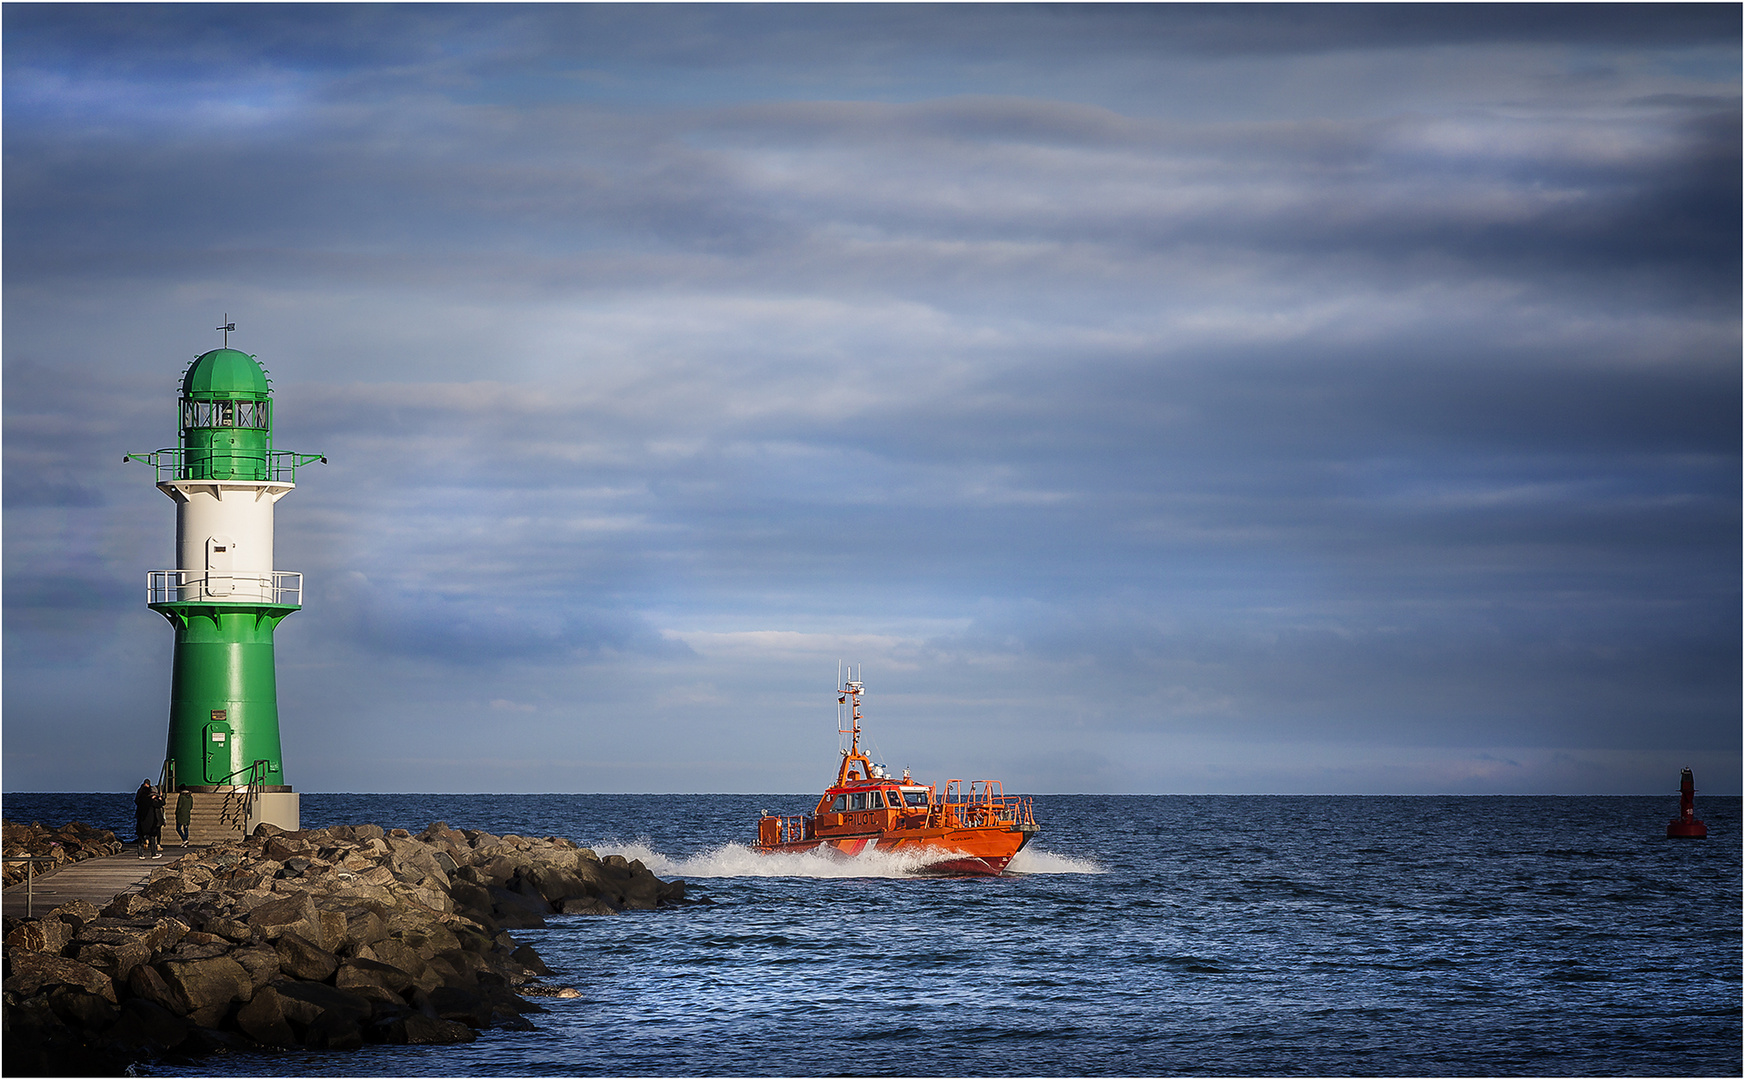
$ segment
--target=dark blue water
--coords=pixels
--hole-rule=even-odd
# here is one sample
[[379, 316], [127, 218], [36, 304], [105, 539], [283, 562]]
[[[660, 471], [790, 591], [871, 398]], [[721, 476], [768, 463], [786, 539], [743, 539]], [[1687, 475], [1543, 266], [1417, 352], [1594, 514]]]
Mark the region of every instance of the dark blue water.
[[[1663, 840], [1677, 797], [1326, 797], [1038, 796], [1035, 808], [1045, 831], [1005, 879], [924, 879], [877, 860], [846, 867], [799, 855], [772, 862], [743, 849], [759, 810], [800, 810], [798, 796], [381, 796], [304, 794], [305, 826], [364, 821], [418, 830], [433, 820], [500, 833], [561, 836], [639, 857], [664, 877], [686, 877], [718, 905], [602, 918], [554, 917], [548, 930], [519, 931], [583, 997], [551, 1001], [533, 1033], [486, 1032], [470, 1046], [204, 1059], [193, 1069], [154, 1068], [155, 1075], [1205, 1075], [1738, 1075], [1742, 1068], [1740, 799], [1698, 798], [1709, 841]], [[132, 818], [128, 796], [6, 796], [7, 817], [122, 825]]]

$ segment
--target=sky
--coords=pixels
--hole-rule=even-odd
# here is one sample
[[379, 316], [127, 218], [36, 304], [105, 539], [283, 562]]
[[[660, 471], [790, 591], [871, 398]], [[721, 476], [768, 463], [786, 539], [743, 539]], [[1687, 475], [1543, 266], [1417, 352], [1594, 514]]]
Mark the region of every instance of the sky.
[[860, 664], [875, 756], [926, 781], [989, 777], [1026, 793], [1671, 794], [1684, 766], [1715, 793], [1741, 790], [1741, 14], [1739, 6], [1070, 6], [6, 5], [3, 29], [4, 789], [128, 791], [163, 758], [172, 632], [144, 603], [144, 575], [174, 560], [174, 507], [124, 455], [174, 445], [178, 378], [227, 317], [275, 380], [277, 446], [327, 455], [277, 507], [278, 568], [303, 572], [304, 604], [276, 637], [286, 779], [301, 791], [809, 792], [835, 775], [838, 663]]

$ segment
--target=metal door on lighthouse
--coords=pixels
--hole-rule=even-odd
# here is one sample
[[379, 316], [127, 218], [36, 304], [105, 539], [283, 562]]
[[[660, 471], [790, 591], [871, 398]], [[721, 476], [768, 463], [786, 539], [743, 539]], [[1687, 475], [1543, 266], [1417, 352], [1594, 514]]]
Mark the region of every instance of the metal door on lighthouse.
[[210, 536], [206, 543], [207, 577], [206, 592], [213, 596], [229, 596], [233, 590], [233, 579], [232, 574], [235, 543], [229, 536]]
[[227, 710], [212, 710], [212, 721], [205, 726], [203, 734], [204, 756], [204, 778], [206, 784], [218, 784], [226, 782], [232, 776], [231, 757], [233, 732], [227, 720]]

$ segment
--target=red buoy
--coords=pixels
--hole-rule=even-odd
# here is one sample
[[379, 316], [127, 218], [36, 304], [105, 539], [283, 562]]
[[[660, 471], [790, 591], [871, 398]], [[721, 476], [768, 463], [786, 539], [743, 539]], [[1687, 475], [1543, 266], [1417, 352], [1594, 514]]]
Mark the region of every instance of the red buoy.
[[1691, 768], [1686, 768], [1682, 771], [1680, 794], [1680, 817], [1668, 823], [1666, 834], [1668, 838], [1706, 838], [1707, 832], [1705, 823], [1694, 816], [1694, 780]]

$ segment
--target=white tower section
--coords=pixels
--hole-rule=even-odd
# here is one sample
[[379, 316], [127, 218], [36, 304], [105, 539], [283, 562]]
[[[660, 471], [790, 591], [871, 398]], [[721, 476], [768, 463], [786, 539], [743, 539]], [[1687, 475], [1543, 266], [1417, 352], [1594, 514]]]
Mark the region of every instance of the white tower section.
[[177, 570], [155, 572], [167, 576], [161, 586], [174, 594], [163, 598], [187, 603], [208, 600], [278, 604], [300, 604], [300, 574], [274, 570], [274, 504], [296, 487], [288, 481], [172, 479], [160, 481], [156, 486], [177, 504]]

